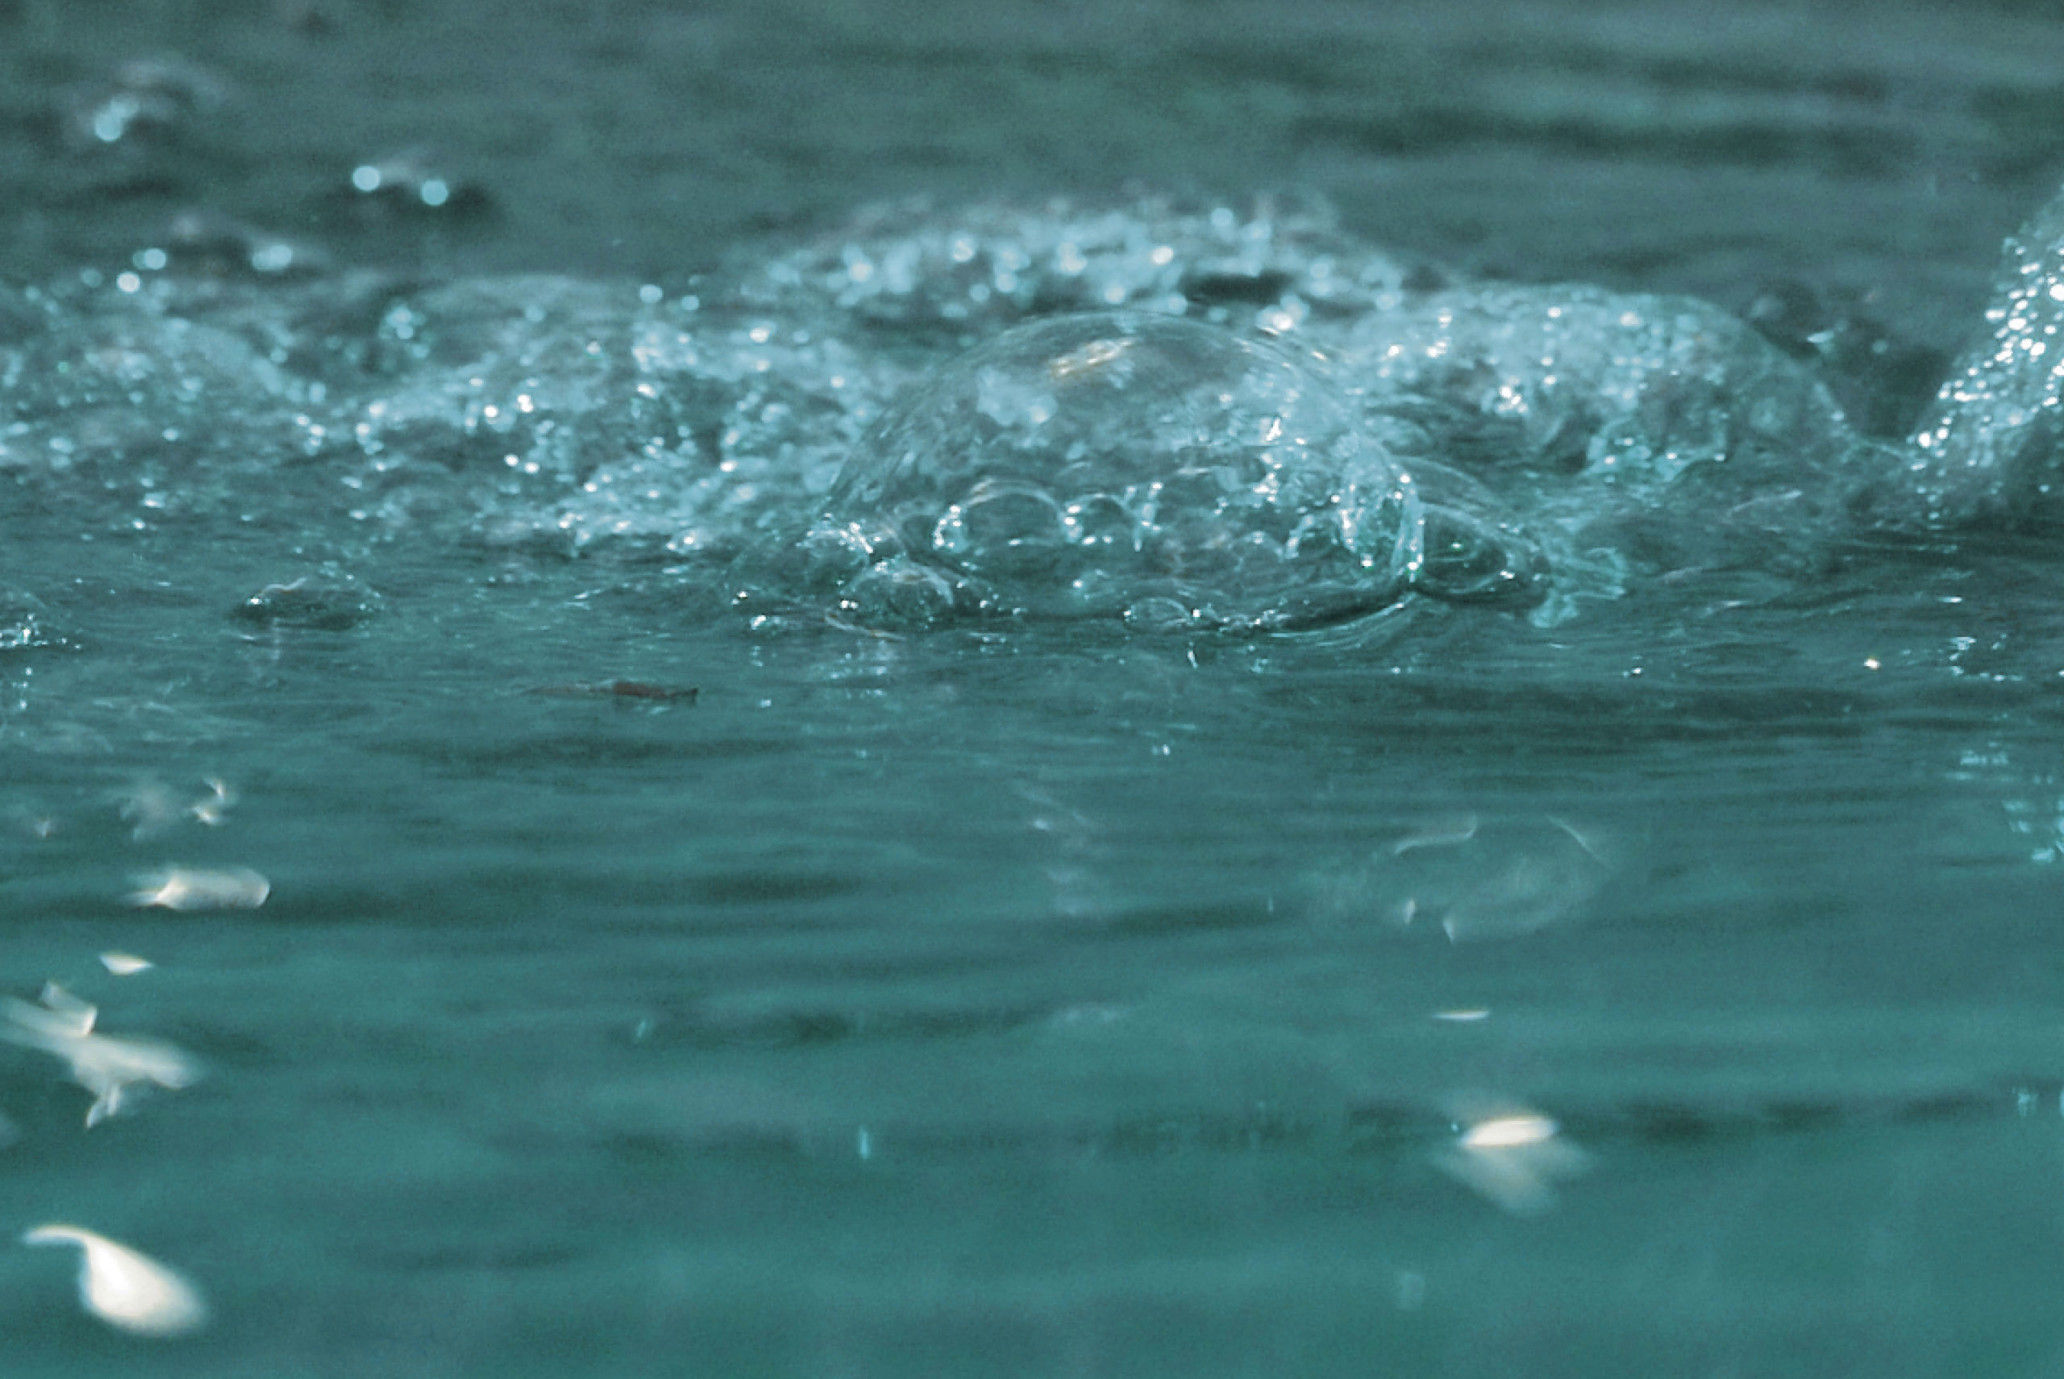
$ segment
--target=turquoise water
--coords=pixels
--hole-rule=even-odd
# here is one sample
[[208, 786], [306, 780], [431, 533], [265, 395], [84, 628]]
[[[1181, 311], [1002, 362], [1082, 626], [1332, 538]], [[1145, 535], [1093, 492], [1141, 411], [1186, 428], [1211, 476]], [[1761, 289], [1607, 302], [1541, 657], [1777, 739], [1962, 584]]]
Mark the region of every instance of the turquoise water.
[[2064, 1366], [2050, 1285], [2060, 1248], [2064, 639], [2048, 328], [2064, 316], [2047, 73], [2057, 34], [2006, 4], [1948, 17], [1757, 10], [1724, 34], [1676, 7], [1391, 12], [722, 10], [190, 6], [137, 18], [135, 48], [30, 2], [0, 9], [8, 74], [0, 324], [0, 1227], [93, 1230], [178, 1272], [192, 1307], [82, 1306], [76, 1249], [0, 1247], [0, 1369], [9, 1375], [762, 1374], [2052, 1374]]

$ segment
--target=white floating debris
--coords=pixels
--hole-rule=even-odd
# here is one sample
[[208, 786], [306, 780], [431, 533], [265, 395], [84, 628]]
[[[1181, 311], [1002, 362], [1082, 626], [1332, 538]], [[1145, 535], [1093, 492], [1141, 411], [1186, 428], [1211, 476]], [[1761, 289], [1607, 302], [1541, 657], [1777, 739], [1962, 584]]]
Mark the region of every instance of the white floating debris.
[[236, 802], [236, 792], [221, 779], [210, 778], [205, 783], [211, 792], [189, 804], [187, 812], [201, 823], [210, 826], [219, 826], [224, 822], [229, 807]]
[[1489, 1018], [1491, 1011], [1486, 1008], [1458, 1008], [1438, 1011], [1432, 1015], [1435, 1020], [1454, 1023], [1468, 1023], [1479, 1022]]
[[0, 998], [0, 1039], [45, 1051], [67, 1063], [73, 1080], [94, 1094], [95, 1100], [86, 1114], [88, 1129], [120, 1111], [130, 1088], [147, 1084], [175, 1090], [190, 1086], [200, 1073], [190, 1056], [172, 1045], [150, 1040], [112, 1037], [94, 1032], [98, 1008], [53, 985], [46, 985], [40, 1006], [12, 998]]
[[69, 991], [53, 982], [46, 982], [38, 998], [54, 1021], [61, 1022], [70, 1032], [82, 1037], [91, 1033], [97, 1017], [97, 1006], [73, 995]]
[[120, 801], [120, 816], [131, 825], [133, 838], [140, 840], [158, 836], [188, 817], [208, 826], [221, 826], [237, 797], [234, 788], [219, 778], [208, 778], [203, 783], [207, 788], [207, 793], [189, 801], [182, 801], [174, 790], [158, 780], [139, 781]]
[[270, 883], [263, 875], [249, 868], [234, 868], [223, 870], [203, 870], [175, 868], [139, 880], [139, 889], [129, 896], [129, 902], [135, 906], [188, 910], [234, 908], [255, 908], [263, 904], [270, 894]]
[[1516, 1114], [1496, 1117], [1473, 1124], [1462, 1136], [1461, 1143], [1468, 1150], [1512, 1149], [1544, 1143], [1555, 1138], [1559, 1129], [1555, 1121], [1547, 1117], [1534, 1114]]
[[1547, 821], [1563, 832], [1573, 841], [1592, 859], [1602, 865], [1612, 869], [1618, 865], [1613, 853], [1617, 850], [1607, 845], [1594, 830], [1587, 826], [1582, 828], [1556, 816], [1544, 815]]
[[120, 977], [134, 975], [153, 969], [155, 964], [149, 960], [136, 955], [117, 952], [109, 952], [99, 955], [99, 960], [110, 974]]
[[165, 1338], [197, 1330], [207, 1319], [207, 1307], [198, 1288], [181, 1274], [133, 1249], [84, 1228], [61, 1224], [47, 1224], [30, 1229], [21, 1239], [29, 1245], [76, 1244], [83, 1250], [79, 1281], [82, 1305], [107, 1324], [138, 1334]]
[[1400, 839], [1390, 846], [1391, 856], [1401, 856], [1418, 848], [1456, 846], [1474, 839], [1479, 827], [1479, 820], [1475, 814], [1467, 814], [1450, 819], [1432, 822], [1419, 831]]
[[1555, 1204], [1555, 1184], [1587, 1169], [1590, 1156], [1561, 1137], [1559, 1125], [1550, 1117], [1521, 1108], [1483, 1115], [1467, 1122], [1453, 1148], [1435, 1156], [1436, 1165], [1504, 1210], [1520, 1215], [1539, 1214]]

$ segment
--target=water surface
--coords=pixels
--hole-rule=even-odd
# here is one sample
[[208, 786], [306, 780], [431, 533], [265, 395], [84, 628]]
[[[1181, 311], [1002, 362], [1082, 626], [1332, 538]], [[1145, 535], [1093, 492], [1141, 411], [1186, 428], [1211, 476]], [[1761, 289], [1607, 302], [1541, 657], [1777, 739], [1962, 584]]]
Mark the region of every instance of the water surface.
[[[2047, 416], [2057, 31], [2035, 10], [1619, 7], [1037, 9], [241, 6], [138, 11], [131, 33], [29, 2], [1, 7], [0, 700], [0, 1010], [0, 1224], [78, 1224], [176, 1267], [208, 1300], [207, 1324], [177, 1339], [132, 1335], [83, 1311], [67, 1251], [0, 1250], [0, 1333], [10, 1375], [1205, 1373], [2053, 1373], [2064, 1089], [2056, 947], [2064, 633]], [[75, 1000], [98, 1006], [91, 1032], [171, 1049], [187, 1085], [90, 1086]]]

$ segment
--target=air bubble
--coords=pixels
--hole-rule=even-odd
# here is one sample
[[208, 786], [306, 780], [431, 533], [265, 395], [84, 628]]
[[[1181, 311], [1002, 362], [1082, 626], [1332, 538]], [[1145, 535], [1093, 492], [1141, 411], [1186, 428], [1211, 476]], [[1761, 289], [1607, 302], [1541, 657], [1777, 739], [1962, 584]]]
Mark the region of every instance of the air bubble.
[[921, 561], [986, 609], [1033, 615], [1134, 615], [1159, 622], [1166, 607], [1214, 609], [1221, 624], [1264, 628], [1295, 623], [1319, 605], [1333, 618], [1387, 605], [1403, 594], [1420, 549], [1420, 514], [1413, 485], [1378, 444], [1358, 432], [1355, 409], [1335, 391], [1319, 360], [1193, 321], [1135, 311], [1048, 318], [1009, 331], [945, 367], [893, 406], [853, 453], [828, 499], [834, 523], [851, 522], [892, 535], [901, 561]]

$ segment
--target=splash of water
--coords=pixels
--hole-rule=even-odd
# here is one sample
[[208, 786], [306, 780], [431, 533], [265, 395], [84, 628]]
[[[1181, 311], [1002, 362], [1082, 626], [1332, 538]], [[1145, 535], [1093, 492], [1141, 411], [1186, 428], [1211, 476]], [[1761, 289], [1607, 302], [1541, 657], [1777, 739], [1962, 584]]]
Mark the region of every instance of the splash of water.
[[79, 530], [127, 534], [199, 517], [294, 529], [339, 587], [353, 587], [350, 552], [421, 538], [556, 557], [610, 549], [657, 552], [714, 602], [735, 591], [892, 627], [969, 617], [1112, 616], [1138, 626], [1272, 630], [1353, 618], [1421, 594], [1494, 600], [1550, 622], [1638, 580], [1691, 566], [1759, 569], [1808, 578], [1830, 545], [1871, 526], [1907, 530], [2043, 516], [2058, 478], [2063, 197], [2011, 240], [1984, 336], [1945, 384], [1932, 415], [1904, 446], [1860, 436], [1817, 371], [1705, 302], [1584, 287], [1471, 284], [1409, 267], [1340, 231], [1321, 207], [1187, 208], [1147, 199], [1118, 208], [890, 208], [804, 249], [752, 248], [684, 292], [549, 279], [472, 279], [427, 288], [357, 272], [251, 283], [182, 276], [175, 265], [0, 294], [0, 479]]

